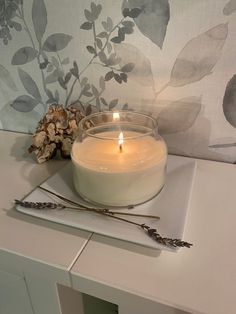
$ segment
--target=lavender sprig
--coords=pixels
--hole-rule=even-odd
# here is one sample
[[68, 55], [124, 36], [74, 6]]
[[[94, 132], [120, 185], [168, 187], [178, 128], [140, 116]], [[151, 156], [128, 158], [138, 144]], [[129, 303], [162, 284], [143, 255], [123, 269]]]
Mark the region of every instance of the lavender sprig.
[[162, 244], [162, 245], [174, 248], [179, 247], [185, 247], [190, 248], [193, 244], [183, 241], [179, 239], [175, 239], [163, 237], [157, 232], [157, 229], [154, 229], [145, 224], [140, 224], [133, 221], [128, 220], [123, 218], [113, 216], [109, 214], [104, 214], [107, 216], [109, 216], [116, 219], [127, 222], [128, 223], [133, 224], [140, 227], [154, 240], [160, 244]]
[[38, 209], [36, 210], [51, 209], [66, 209], [79, 210], [90, 211], [98, 213], [102, 213], [104, 214], [106, 213], [112, 215], [125, 215], [139, 217], [144, 217], [151, 218], [160, 219], [159, 216], [151, 215], [139, 214], [135, 213], [121, 212], [112, 211], [108, 209], [87, 207], [81, 205], [81, 207], [78, 206], [74, 207], [70, 206], [66, 206], [60, 203], [44, 202], [32, 202], [22, 201], [15, 199], [15, 204], [25, 208]]
[[30, 208], [42, 210], [40, 209], [64, 209], [67, 207], [62, 204], [60, 204], [49, 202], [32, 202], [22, 201], [15, 199], [15, 204], [21, 206], [25, 208]]
[[15, 204], [19, 205], [26, 208], [40, 209], [69, 209], [87, 211], [93, 212], [99, 214], [115, 219], [131, 224], [135, 225], [142, 228], [148, 236], [158, 243], [165, 246], [174, 248], [179, 247], [184, 247], [191, 248], [192, 244], [182, 240], [163, 237], [158, 233], [157, 229], [152, 228], [145, 224], [141, 224], [133, 221], [115, 216], [118, 214], [123, 215], [121, 214], [136, 216], [156, 218], [160, 218], [157, 216], [142, 215], [131, 213], [113, 212], [108, 209], [87, 207], [84, 205], [77, 203], [44, 188], [40, 187], [42, 189], [47, 192], [52, 194], [63, 200], [63, 201], [73, 205], [76, 207], [66, 206], [60, 203], [44, 202], [31, 202], [15, 200]]
[[166, 246], [173, 247], [185, 247], [190, 248], [193, 244], [187, 242], [180, 239], [174, 239], [163, 237], [158, 233], [156, 229], [151, 228], [145, 224], [142, 224], [141, 226], [143, 230], [145, 230], [150, 237], [159, 243]]

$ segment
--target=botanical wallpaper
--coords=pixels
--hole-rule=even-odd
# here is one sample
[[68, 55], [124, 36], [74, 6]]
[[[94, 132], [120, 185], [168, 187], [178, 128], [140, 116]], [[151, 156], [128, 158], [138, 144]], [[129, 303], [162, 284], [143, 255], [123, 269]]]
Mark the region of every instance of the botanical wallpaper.
[[110, 0], [91, 1], [79, 0], [0, 0], [0, 128], [5, 129], [33, 133], [36, 125], [52, 103], [60, 103], [66, 107], [76, 103], [86, 114], [99, 110], [135, 110], [150, 114], [157, 118], [159, 125], [159, 131], [165, 139], [170, 153], [236, 163], [236, 0]]

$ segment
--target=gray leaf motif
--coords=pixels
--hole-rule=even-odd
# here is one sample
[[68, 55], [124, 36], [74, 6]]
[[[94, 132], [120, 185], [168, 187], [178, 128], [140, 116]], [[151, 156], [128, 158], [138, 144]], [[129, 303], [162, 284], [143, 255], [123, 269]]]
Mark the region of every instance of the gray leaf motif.
[[22, 83], [26, 91], [35, 98], [39, 100], [41, 100], [41, 96], [38, 88], [35, 82], [29, 74], [20, 68], [18, 68], [18, 73]]
[[46, 84], [50, 84], [54, 83], [58, 81], [58, 74], [57, 76], [55, 72], [58, 70], [55, 70], [54, 72], [50, 74], [45, 78], [45, 82]]
[[60, 70], [57, 69], [55, 70], [45, 78], [45, 83], [47, 84], [51, 84], [57, 82], [59, 77], [63, 77], [63, 72]]
[[118, 103], [118, 99], [114, 99], [110, 101], [109, 106], [109, 110], [111, 110], [116, 107]]
[[183, 98], [179, 100], [170, 103], [166, 105], [164, 109], [159, 114], [157, 119], [158, 123], [158, 127], [160, 134], [167, 134], [185, 131], [193, 125], [200, 111], [201, 107], [201, 97], [190, 96], [192, 97]]
[[143, 86], [153, 86], [153, 77], [150, 60], [136, 47], [130, 44], [123, 43], [119, 44], [114, 44], [114, 48], [118, 58], [121, 58], [120, 64], [121, 68], [127, 64], [131, 64], [131, 63], [135, 65], [133, 69], [129, 74], [129, 78], [134, 80], [138, 83]]
[[86, 9], [84, 11], [85, 16], [88, 21], [92, 22], [96, 20], [100, 14], [102, 9], [102, 6], [100, 4], [96, 5], [93, 1], [91, 4], [91, 11], [90, 11]]
[[56, 33], [49, 36], [44, 43], [42, 49], [48, 52], [56, 52], [61, 50], [65, 48], [71, 40], [73, 37], [69, 35], [62, 33]]
[[47, 24], [47, 12], [44, 0], [33, 0], [32, 11], [32, 17], [35, 33], [37, 39], [39, 43], [40, 43], [45, 32], [45, 31]]
[[99, 85], [101, 89], [101, 91], [104, 91], [105, 89], [105, 81], [103, 76], [101, 76], [99, 80]]
[[185, 46], [179, 54], [176, 60], [171, 73], [171, 78], [169, 84], [170, 86], [177, 87], [183, 86], [200, 80], [207, 75], [211, 74], [211, 72], [221, 55], [221, 51], [224, 45], [228, 32], [228, 23], [224, 24], [220, 24], [204, 33], [190, 40]]
[[27, 63], [35, 59], [38, 53], [38, 51], [31, 47], [23, 47], [16, 51], [16, 52], [13, 56], [11, 63], [13, 65], [22, 65]]
[[70, 62], [69, 57], [66, 57], [66, 58], [62, 60], [62, 64], [65, 65], [69, 64], [69, 60]]
[[28, 95], [23, 95], [16, 98], [11, 105], [14, 109], [20, 112], [29, 112], [33, 110], [35, 106], [39, 104], [39, 100], [35, 99]]
[[17, 91], [17, 88], [14, 81], [13, 80], [9, 72], [4, 66], [0, 64], [0, 80], [7, 86], [12, 90], [15, 91]]
[[236, 9], [236, 0], [230, 0], [225, 6], [223, 10], [224, 15], [228, 15], [227, 16], [234, 12]]
[[167, 27], [169, 21], [170, 15], [170, 9], [168, 0], [127, 0], [123, 2], [122, 9], [127, 8], [132, 9], [137, 7], [142, 9], [142, 11], [137, 18], [133, 19], [135, 23], [143, 35], [147, 37], [154, 43], [161, 48], [162, 48], [166, 33]]
[[234, 127], [236, 128], [236, 75], [234, 75], [227, 84], [223, 100], [223, 109], [225, 117], [230, 124]]

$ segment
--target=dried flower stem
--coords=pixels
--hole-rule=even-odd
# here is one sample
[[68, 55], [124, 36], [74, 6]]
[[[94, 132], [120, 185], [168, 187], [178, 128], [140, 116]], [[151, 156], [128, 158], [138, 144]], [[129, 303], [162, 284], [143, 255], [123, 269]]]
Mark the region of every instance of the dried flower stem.
[[[97, 208], [85, 206], [86, 205], [77, 202], [71, 201], [73, 200], [68, 199], [63, 196], [51, 191], [40, 186], [39, 187], [39, 188], [48, 193], [53, 195], [57, 197], [65, 202], [78, 206], [85, 209], [98, 212], [99, 211], [108, 213], [112, 215], [125, 215], [139, 217], [144, 217], [149, 218], [160, 219], [160, 217], [155, 215], [149, 215], [133, 213], [123, 212], [111, 211], [110, 209], [102, 208]], [[77, 208], [73, 208], [71, 209], [75, 209]], [[68, 208], [67, 205], [66, 208]]]
[[45, 209], [69, 209], [78, 210], [89, 211], [102, 215], [115, 219], [141, 227], [152, 239], [161, 244], [170, 247], [187, 247], [189, 248], [193, 245], [189, 243], [178, 239], [165, 238], [160, 235], [157, 231], [157, 229], [154, 229], [145, 224], [141, 224], [136, 222], [119, 217], [115, 216], [113, 212], [109, 212], [109, 210], [103, 209], [90, 208], [72, 207], [68, 207], [62, 204], [60, 204], [49, 202], [27, 202], [23, 201], [15, 200], [15, 204], [19, 205], [25, 208], [31, 208], [40, 210]]
[[64, 197], [63, 196], [56, 193], [40, 186], [38, 188], [48, 193], [57, 197], [65, 202], [66, 202], [73, 205], [79, 206], [85, 208], [86, 208], [86, 206], [82, 204], [78, 203]]
[[[58, 203], [46, 202], [30, 202], [15, 200], [15, 204], [19, 205], [26, 208], [43, 209], [66, 209], [81, 210], [90, 211], [102, 215], [131, 224], [135, 225], [141, 228], [145, 231], [145, 233], [155, 241], [165, 246], [170, 247], [185, 247], [189, 248], [193, 245], [187, 242], [180, 239], [175, 239], [163, 237], [158, 233], [157, 229], [152, 228], [145, 224], [141, 224], [130, 220], [115, 216], [115, 214], [123, 214], [118, 212], [113, 212], [108, 209], [96, 208], [90, 208], [70, 200], [64, 197], [44, 188], [40, 187], [43, 190], [56, 196], [66, 202], [70, 204], [76, 205], [76, 207], [66, 206], [62, 204]], [[147, 215], [132, 214], [130, 215], [144, 216], [151, 217]], [[129, 215], [129, 212], [124, 214]]]

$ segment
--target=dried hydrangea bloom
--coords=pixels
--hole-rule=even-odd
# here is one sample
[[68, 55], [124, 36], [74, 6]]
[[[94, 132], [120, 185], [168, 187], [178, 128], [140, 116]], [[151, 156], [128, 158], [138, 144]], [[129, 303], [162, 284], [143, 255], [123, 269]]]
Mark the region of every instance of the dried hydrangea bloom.
[[70, 157], [70, 153], [72, 145], [76, 136], [78, 124], [81, 119], [85, 116], [81, 111], [81, 110], [75, 107], [71, 107], [65, 108], [62, 105], [54, 104], [50, 106], [48, 111], [45, 115], [39, 122], [35, 134], [33, 134], [33, 142], [29, 149], [30, 154], [33, 151], [36, 156], [38, 163], [42, 163], [52, 158], [56, 155], [59, 150], [61, 157], [66, 158]]

